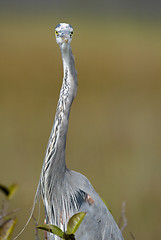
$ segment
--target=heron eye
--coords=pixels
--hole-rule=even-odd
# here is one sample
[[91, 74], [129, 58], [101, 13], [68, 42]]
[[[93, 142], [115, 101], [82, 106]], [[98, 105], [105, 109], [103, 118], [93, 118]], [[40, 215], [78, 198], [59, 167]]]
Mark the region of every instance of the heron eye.
[[71, 33], [70, 31], [70, 36], [74, 35], [73, 34], [73, 30]]
[[59, 35], [58, 31], [55, 30], [55, 35], [59, 36], [57, 35]]

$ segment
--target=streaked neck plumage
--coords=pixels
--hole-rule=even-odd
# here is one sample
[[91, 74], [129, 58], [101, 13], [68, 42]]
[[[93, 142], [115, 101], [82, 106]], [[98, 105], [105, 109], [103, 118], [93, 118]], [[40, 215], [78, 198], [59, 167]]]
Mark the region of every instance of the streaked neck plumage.
[[[60, 47], [62, 57], [63, 65], [63, 69], [64, 73], [63, 82], [60, 92], [59, 99], [56, 112], [54, 124], [52, 129], [47, 148], [42, 172], [41, 191], [44, 196], [48, 191], [50, 197], [50, 191], [53, 191], [53, 188], [57, 186], [57, 181], [61, 181], [66, 170], [65, 158], [66, 136], [67, 136], [68, 122], [71, 105], [77, 91], [77, 73], [75, 68], [74, 59], [71, 48], [69, 43], [65, 48], [61, 46]], [[52, 168], [52, 174], [50, 170], [51, 170]]]
[[[63, 168], [65, 159], [66, 135], [67, 137], [68, 123], [71, 105], [76, 94], [77, 90], [77, 73], [75, 68], [74, 59], [71, 48], [70, 44], [68, 44], [65, 48], [61, 48], [61, 46], [60, 46], [62, 58], [63, 64], [63, 83], [60, 92], [59, 99], [56, 112], [55, 119], [53, 127], [49, 141], [50, 149], [55, 148], [58, 162], [56, 160], [55, 164], [55, 168], [57, 168], [57, 164]], [[55, 144], [53, 145], [52, 139], [56, 140]]]

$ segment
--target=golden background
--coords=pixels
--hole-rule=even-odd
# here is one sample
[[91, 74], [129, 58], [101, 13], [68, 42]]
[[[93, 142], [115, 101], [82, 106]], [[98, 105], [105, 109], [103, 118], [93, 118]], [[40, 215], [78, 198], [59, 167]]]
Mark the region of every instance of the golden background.
[[[156, 19], [144, 21], [131, 17], [91, 15], [71, 13], [61, 16], [60, 9], [57, 13], [54, 8], [47, 14], [41, 11], [37, 14], [19, 14], [12, 12], [2, 12], [0, 19], [1, 34], [0, 39], [0, 151], [1, 166], [0, 171], [0, 182], [5, 185], [9, 185], [15, 182], [19, 184], [19, 190], [10, 204], [10, 210], [20, 208], [21, 210], [16, 213], [18, 220], [14, 235], [18, 233], [24, 225], [31, 209], [45, 154], [46, 147], [52, 126], [62, 80], [62, 66], [59, 48], [55, 41], [54, 28], [60, 22], [69, 22], [74, 28], [74, 34], [72, 42], [72, 47], [75, 58], [78, 75], [78, 92], [71, 111], [67, 142], [66, 161], [69, 168], [80, 172], [87, 176], [98, 193], [104, 198], [116, 221], [118, 222], [121, 212], [122, 201], [126, 201], [126, 216], [129, 224], [124, 233], [125, 239], [132, 239], [128, 232], [132, 232], [136, 239], [144, 239], [149, 240], [161, 238], [161, 93], [161, 41], [160, 20]], [[34, 239], [34, 221], [32, 220], [20, 239]], [[43, 218], [43, 206], [41, 212], [41, 223]], [[4, 195], [0, 194], [1, 200]], [[43, 232], [40, 238], [43, 239]]]

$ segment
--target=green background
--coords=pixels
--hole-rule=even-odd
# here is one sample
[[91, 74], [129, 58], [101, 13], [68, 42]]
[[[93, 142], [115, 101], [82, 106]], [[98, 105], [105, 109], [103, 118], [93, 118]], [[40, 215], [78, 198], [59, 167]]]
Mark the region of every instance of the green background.
[[[152, 240], [161, 238], [161, 119], [161, 22], [159, 16], [159, 7], [147, 2], [145, 6], [136, 3], [132, 5], [118, 2], [112, 3], [104, 1], [75, 1], [42, 1], [14, 2], [1, 2], [0, 27], [0, 155], [0, 183], [8, 185], [14, 182], [19, 183], [19, 189], [10, 206], [10, 210], [17, 208], [22, 209], [17, 213], [18, 221], [14, 234], [18, 233], [23, 227], [31, 209], [39, 178], [47, 144], [54, 118], [57, 102], [62, 81], [62, 66], [59, 48], [55, 41], [54, 28], [60, 22], [69, 22], [74, 28], [74, 34], [72, 42], [72, 47], [75, 58], [78, 75], [78, 92], [71, 111], [67, 142], [66, 161], [69, 168], [80, 172], [87, 176], [98, 193], [104, 198], [116, 221], [119, 221], [122, 202], [126, 201], [126, 213], [128, 225], [124, 233], [125, 239], [132, 239], [128, 232], [132, 232], [136, 239]], [[34, 239], [34, 221], [32, 220], [20, 239]], [[40, 224], [44, 218], [42, 205]], [[1, 201], [4, 195], [0, 194]], [[43, 239], [43, 232], [40, 237]]]

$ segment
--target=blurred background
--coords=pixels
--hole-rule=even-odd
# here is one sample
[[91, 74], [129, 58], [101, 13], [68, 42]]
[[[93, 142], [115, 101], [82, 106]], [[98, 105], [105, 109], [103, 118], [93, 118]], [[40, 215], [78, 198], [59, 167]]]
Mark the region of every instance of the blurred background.
[[[131, 239], [130, 232], [138, 239], [161, 239], [161, 82], [161, 1], [111, 1], [107, 0], [93, 1], [38, 0], [18, 1], [0, 0], [0, 157], [1, 161], [0, 174], [0, 183], [8, 186], [12, 183], [19, 183], [19, 189], [10, 205], [10, 210], [17, 208], [22, 209], [17, 213], [18, 221], [14, 234], [15, 235], [22, 229], [29, 215], [38, 183], [45, 152], [53, 121], [62, 80], [62, 66], [59, 48], [55, 41], [54, 28], [60, 22], [69, 22], [74, 28], [74, 34], [72, 42], [72, 47], [78, 73], [78, 92], [71, 111], [67, 143], [66, 161], [69, 168], [80, 172], [87, 176], [98, 193], [104, 198], [116, 221], [120, 218], [122, 201], [126, 201], [126, 214], [128, 225], [124, 233], [125, 239]], [[32, 220], [20, 239], [34, 239], [34, 221]], [[40, 223], [44, 218], [42, 206]], [[4, 198], [0, 192], [0, 201]], [[44, 235], [40, 234], [42, 240]]]

